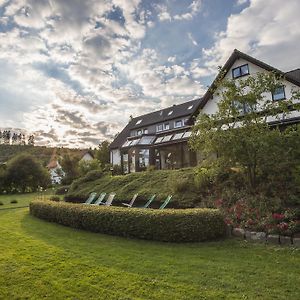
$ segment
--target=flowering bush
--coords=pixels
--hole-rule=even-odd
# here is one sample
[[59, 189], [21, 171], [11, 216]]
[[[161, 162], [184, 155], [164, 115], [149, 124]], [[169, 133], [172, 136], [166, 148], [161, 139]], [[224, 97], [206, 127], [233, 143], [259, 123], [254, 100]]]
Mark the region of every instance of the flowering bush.
[[215, 206], [223, 211], [225, 223], [234, 227], [244, 228], [245, 229], [259, 231], [263, 231], [267, 233], [275, 233], [283, 235], [292, 235], [300, 232], [300, 209], [287, 209], [281, 212], [262, 212], [258, 209], [250, 206], [246, 201], [242, 200], [237, 201], [233, 206], [227, 207], [222, 199], [215, 200]]

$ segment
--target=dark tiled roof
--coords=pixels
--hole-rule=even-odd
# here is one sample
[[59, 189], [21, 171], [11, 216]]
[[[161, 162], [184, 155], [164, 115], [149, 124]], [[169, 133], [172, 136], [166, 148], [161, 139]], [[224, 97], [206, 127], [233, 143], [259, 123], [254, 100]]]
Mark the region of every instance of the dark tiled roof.
[[272, 71], [284, 76], [286, 80], [300, 87], [299, 69], [285, 73], [280, 70], [273, 67], [265, 63], [246, 54], [236, 49], [235, 48], [231, 55], [207, 91], [203, 97], [197, 108], [196, 108], [194, 113], [189, 120], [190, 124], [199, 112], [199, 110], [203, 108], [207, 102], [212, 96], [217, 82], [223, 78], [227, 73], [230, 69], [236, 60], [240, 58], [244, 59], [268, 71]]
[[[121, 147], [130, 135], [130, 131], [134, 129], [143, 128], [150, 125], [159, 123], [175, 119], [182, 117], [190, 117], [195, 111], [199, 105], [202, 99], [198, 99], [190, 101], [180, 104], [176, 105], [157, 111], [146, 114], [133, 118], [126, 126], [118, 135], [111, 144], [109, 148], [114, 149]], [[191, 105], [192, 109], [188, 109]], [[168, 113], [172, 111], [172, 115]], [[136, 123], [141, 120], [138, 124]]]
[[286, 75], [291, 77], [300, 82], [300, 68], [293, 70], [286, 73]]

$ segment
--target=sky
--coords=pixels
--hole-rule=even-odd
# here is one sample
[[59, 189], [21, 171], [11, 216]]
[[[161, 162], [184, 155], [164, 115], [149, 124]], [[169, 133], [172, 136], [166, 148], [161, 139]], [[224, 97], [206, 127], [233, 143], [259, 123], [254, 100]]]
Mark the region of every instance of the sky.
[[135, 116], [201, 97], [216, 75], [218, 67], [223, 65], [235, 48], [255, 57], [284, 71], [300, 68], [300, 0], [164, 0], [160, 1], [136, 0], [0, 0], [0, 128], [11, 128], [35, 135], [36, 144], [40, 145], [87, 148], [96, 146], [103, 140], [111, 140], [128, 123], [130, 116]]

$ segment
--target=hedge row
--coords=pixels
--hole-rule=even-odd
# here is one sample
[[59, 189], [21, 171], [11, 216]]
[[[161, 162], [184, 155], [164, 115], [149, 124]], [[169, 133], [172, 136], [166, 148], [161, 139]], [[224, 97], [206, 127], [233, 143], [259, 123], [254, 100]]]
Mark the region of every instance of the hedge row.
[[157, 210], [132, 208], [132, 209], [117, 207], [102, 207], [68, 203], [36, 200], [30, 203], [30, 213], [34, 216], [53, 222], [72, 227], [106, 234], [152, 240], [171, 242], [196, 242], [215, 239], [224, 236], [225, 232], [225, 226], [221, 212], [214, 209], [197, 209]]

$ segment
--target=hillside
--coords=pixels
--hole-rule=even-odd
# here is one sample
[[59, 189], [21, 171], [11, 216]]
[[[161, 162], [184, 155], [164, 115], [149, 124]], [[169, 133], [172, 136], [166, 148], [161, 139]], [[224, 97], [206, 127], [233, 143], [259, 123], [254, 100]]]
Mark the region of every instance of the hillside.
[[[8, 145], [0, 144], [0, 163], [2, 163], [6, 162], [13, 157], [21, 153], [27, 153], [32, 155], [42, 162], [43, 165], [46, 166], [50, 159], [53, 152], [54, 148], [50, 148], [42, 146], [19, 145]], [[68, 154], [76, 156], [81, 154], [83, 150], [79, 149], [57, 148], [56, 148], [58, 156], [62, 156], [66, 154]]]
[[194, 168], [186, 168], [188, 169], [172, 170], [166, 170], [147, 172], [134, 173], [123, 176], [116, 176], [104, 175], [100, 178], [96, 178], [90, 175], [79, 179], [73, 182], [67, 195], [66, 196], [66, 201], [83, 202], [92, 191], [99, 193], [104, 192], [108, 193], [115, 192], [116, 196], [115, 204], [120, 204], [123, 202], [129, 201], [135, 193], [140, 193], [137, 201], [136, 202], [137, 206], [143, 205], [151, 195], [156, 194], [157, 196], [156, 200], [151, 207], [156, 207], [170, 194], [174, 195], [169, 207], [193, 207], [201, 205], [201, 196], [194, 183]]

